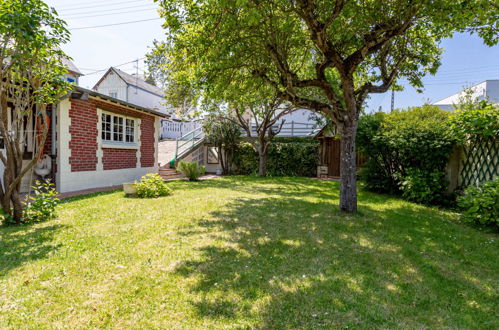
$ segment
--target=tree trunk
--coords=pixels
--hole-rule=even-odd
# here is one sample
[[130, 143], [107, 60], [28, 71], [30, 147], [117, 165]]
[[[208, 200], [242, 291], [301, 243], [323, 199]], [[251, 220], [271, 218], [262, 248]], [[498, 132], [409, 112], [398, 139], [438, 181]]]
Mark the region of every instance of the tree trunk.
[[357, 125], [356, 121], [352, 120], [352, 121], [345, 122], [340, 126], [341, 142], [340, 165], [340, 210], [343, 212], [357, 212], [356, 169], [356, 155], [355, 148]]
[[13, 214], [14, 220], [16, 223], [20, 223], [22, 221], [23, 215], [23, 207], [20, 194], [17, 186], [15, 190], [13, 193], [11, 198], [13, 210]]
[[259, 149], [259, 168], [258, 175], [262, 177], [265, 177], [267, 174], [267, 154], [263, 149], [265, 148], [261, 147]]
[[259, 157], [259, 166], [258, 175], [264, 178], [267, 174], [267, 142], [265, 138], [265, 132], [264, 130], [259, 132], [258, 140], [258, 144], [256, 147]]

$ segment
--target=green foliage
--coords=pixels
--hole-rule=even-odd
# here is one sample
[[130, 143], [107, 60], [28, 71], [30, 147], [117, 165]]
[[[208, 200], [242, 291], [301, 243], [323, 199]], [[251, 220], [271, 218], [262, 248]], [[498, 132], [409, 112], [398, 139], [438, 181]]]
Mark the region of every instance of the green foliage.
[[445, 182], [444, 177], [444, 170], [456, 140], [449, 129], [449, 113], [434, 106], [425, 105], [402, 111], [395, 111], [389, 114], [379, 113], [364, 116], [360, 118], [357, 137], [358, 149], [368, 160], [362, 172], [367, 188], [374, 191], [397, 193], [402, 193], [405, 198], [424, 203], [444, 203]]
[[168, 187], [159, 174], [155, 173], [150, 173], [143, 176], [140, 181], [135, 183], [137, 194], [138, 197], [143, 198], [154, 198], [171, 195], [172, 190]]
[[44, 182], [36, 181], [35, 186], [32, 187], [33, 189], [34, 196], [29, 196], [28, 200], [25, 204], [23, 212], [23, 223], [32, 223], [45, 221], [55, 217], [55, 209], [59, 202], [58, 193], [55, 189], [54, 185], [50, 182]]
[[416, 168], [409, 168], [407, 171], [405, 176], [400, 178], [399, 183], [400, 189], [404, 198], [408, 200], [424, 204], [430, 204], [441, 203], [445, 201], [445, 194], [448, 183], [445, 178], [445, 173], [441, 171], [433, 171], [435, 172], [426, 171]]
[[[318, 163], [319, 142], [311, 139], [297, 138], [289, 139], [290, 142], [280, 142], [288, 139], [277, 138], [269, 147], [267, 162], [267, 172], [268, 176], [303, 176], [308, 177], [315, 176]], [[258, 154], [249, 143], [242, 143], [238, 148], [234, 157], [234, 165], [238, 174], [250, 175], [258, 173]]]
[[41, 0], [0, 0], [0, 63], [10, 63], [0, 69], [2, 78], [8, 75], [11, 83], [24, 85], [28, 83], [32, 93], [31, 97], [35, 104], [53, 103], [58, 102], [59, 98], [69, 87], [64, 78], [67, 69], [62, 62], [62, 58], [67, 57], [60, 47], [69, 41], [70, 34], [66, 27], [66, 23], [58, 17], [56, 12]]
[[483, 183], [477, 187], [475, 186], [470, 186], [466, 188], [463, 195], [458, 198], [458, 205], [463, 211], [463, 219], [467, 222], [495, 227], [499, 229], [499, 179]]
[[177, 167], [177, 171], [178, 171], [182, 173], [191, 181], [197, 181], [200, 176], [205, 174], [205, 166], [199, 166], [197, 162], [194, 162], [180, 161]]
[[486, 101], [467, 101], [459, 105], [457, 110], [451, 115], [451, 127], [455, 135], [459, 138], [461, 143], [466, 143], [471, 140], [481, 137], [490, 137], [497, 138], [499, 135], [499, 108], [497, 105], [493, 105]]
[[236, 150], [241, 139], [241, 128], [234, 122], [226, 118], [214, 115], [210, 115], [203, 121], [203, 128], [206, 142], [215, 146], [221, 153], [220, 161], [222, 168], [224, 174], [229, 174], [232, 168], [233, 159], [235, 150]]

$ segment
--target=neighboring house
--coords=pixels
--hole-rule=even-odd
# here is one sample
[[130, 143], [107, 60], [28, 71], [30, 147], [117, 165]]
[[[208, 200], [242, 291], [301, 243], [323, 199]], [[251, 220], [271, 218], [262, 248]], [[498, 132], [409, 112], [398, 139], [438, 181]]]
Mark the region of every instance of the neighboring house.
[[131, 75], [117, 68], [111, 67], [100, 79], [92, 89], [98, 92], [110, 96], [110, 97], [143, 107], [152, 109], [164, 113], [169, 113], [169, 110], [165, 102], [163, 91], [159, 88], [148, 83], [138, 76], [136, 75]]
[[[158, 140], [160, 129], [160, 121], [165, 115], [159, 112], [118, 100], [102, 94], [76, 86], [57, 104], [48, 106], [47, 112], [51, 119], [50, 123], [56, 123], [50, 127], [46, 142], [42, 159], [48, 159], [49, 165], [47, 178], [51, 178], [56, 184], [56, 189], [60, 192], [66, 192], [117, 185], [136, 180], [145, 174], [158, 172]], [[31, 128], [35, 133], [26, 143], [24, 153], [25, 164], [33, 157], [33, 146], [37, 130], [28, 124], [27, 130]], [[34, 169], [32, 173], [26, 175], [22, 182], [22, 191], [26, 193], [40, 172]], [[3, 165], [0, 169], [0, 175], [3, 175]]]
[[472, 90], [471, 97], [474, 99], [481, 100], [485, 100], [487, 99], [494, 103], [499, 104], [499, 80], [486, 80], [478, 84], [474, 85], [467, 89], [459, 92], [434, 103], [432, 104], [439, 106], [442, 110], [452, 111], [456, 108], [453, 106], [460, 102], [460, 99], [467, 95], [467, 90]]
[[65, 76], [65, 79], [71, 83], [75, 84], [77, 87], [79, 84], [79, 77], [83, 76], [83, 75], [76, 66], [75, 66], [73, 62], [66, 58], [63, 58], [62, 63], [67, 67], [68, 71]]

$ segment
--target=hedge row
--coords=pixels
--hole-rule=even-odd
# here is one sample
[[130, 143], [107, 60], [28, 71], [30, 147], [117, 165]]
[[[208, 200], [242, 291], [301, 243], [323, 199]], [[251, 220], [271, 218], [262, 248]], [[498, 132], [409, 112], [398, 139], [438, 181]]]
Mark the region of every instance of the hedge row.
[[[315, 176], [319, 158], [319, 142], [310, 138], [275, 138], [269, 148], [267, 162], [267, 172], [268, 176], [300, 176], [311, 177]], [[249, 143], [246, 142], [239, 145], [235, 153], [234, 158], [235, 173], [243, 175], [255, 175], [258, 171], [258, 155]]]

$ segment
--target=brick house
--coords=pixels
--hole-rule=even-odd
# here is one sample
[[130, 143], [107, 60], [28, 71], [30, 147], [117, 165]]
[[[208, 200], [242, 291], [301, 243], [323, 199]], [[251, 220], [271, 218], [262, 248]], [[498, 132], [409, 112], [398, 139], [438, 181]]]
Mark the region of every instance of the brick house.
[[[50, 176], [56, 184], [58, 192], [66, 192], [117, 185], [136, 180], [147, 173], [158, 173], [158, 142], [160, 131], [160, 119], [168, 116], [157, 111], [128, 103], [97, 92], [75, 86], [72, 91], [61, 100], [59, 104], [50, 106], [48, 110], [52, 122], [44, 149], [44, 154], [50, 156], [53, 162]], [[25, 178], [22, 190], [27, 190], [31, 183], [37, 176], [34, 174]]]

